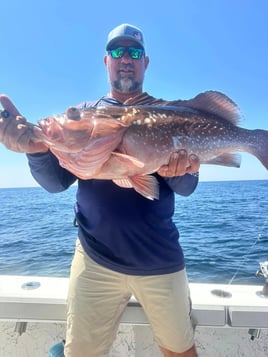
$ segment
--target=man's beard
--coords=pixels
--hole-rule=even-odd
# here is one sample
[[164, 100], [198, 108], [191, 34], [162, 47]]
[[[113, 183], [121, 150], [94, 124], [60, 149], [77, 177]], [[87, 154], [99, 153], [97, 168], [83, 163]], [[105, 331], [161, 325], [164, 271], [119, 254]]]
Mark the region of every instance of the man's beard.
[[[135, 91], [140, 88], [141, 88], [142, 84], [134, 79], [135, 75], [135, 72], [133, 67], [129, 65], [121, 65], [121, 66], [118, 71], [117, 75], [117, 79], [112, 82], [111, 83], [112, 87], [118, 90], [123, 93], [130, 93]], [[129, 75], [120, 73], [121, 69], [122, 71], [127, 70], [133, 72]]]
[[124, 93], [130, 93], [137, 90], [139, 87], [140, 89], [141, 84], [133, 79], [129, 78], [119, 78], [111, 83], [114, 88]]

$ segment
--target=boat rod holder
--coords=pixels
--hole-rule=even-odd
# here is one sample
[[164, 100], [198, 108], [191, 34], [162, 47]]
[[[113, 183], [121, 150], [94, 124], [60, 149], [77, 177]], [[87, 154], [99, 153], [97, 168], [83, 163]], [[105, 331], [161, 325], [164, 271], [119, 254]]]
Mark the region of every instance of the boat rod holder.
[[25, 331], [26, 333], [27, 326], [27, 322], [19, 321], [18, 323], [17, 321], [15, 327], [14, 332], [17, 332], [19, 335], [20, 337]]
[[[24, 290], [32, 290], [37, 289], [40, 287], [41, 283], [38, 281], [26, 281], [26, 282], [22, 284], [21, 289]], [[14, 332], [17, 332], [19, 335], [20, 336], [27, 331], [27, 322], [25, 321], [18, 321], [17, 323], [16, 321]], [[2, 114], [0, 110], [0, 115]]]
[[261, 294], [263, 297], [268, 298], [268, 261], [264, 261], [266, 262], [259, 262], [260, 268], [256, 273], [256, 277], [263, 277], [265, 278], [265, 282]]
[[[268, 261], [264, 261], [266, 262], [261, 262], [259, 263], [260, 267], [258, 271], [257, 269], [256, 276], [257, 278], [262, 277], [266, 278], [265, 279], [265, 282], [262, 291], [258, 292], [257, 291], [258, 296], [265, 298], [268, 298]], [[248, 332], [250, 334], [252, 342], [255, 338], [259, 338], [261, 331], [261, 329], [257, 328], [251, 328], [253, 329], [249, 329]]]

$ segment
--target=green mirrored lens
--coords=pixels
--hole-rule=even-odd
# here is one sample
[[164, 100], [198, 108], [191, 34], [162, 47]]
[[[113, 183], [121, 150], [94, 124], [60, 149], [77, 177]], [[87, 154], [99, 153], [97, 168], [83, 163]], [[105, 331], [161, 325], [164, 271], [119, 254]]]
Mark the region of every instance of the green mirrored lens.
[[130, 47], [128, 49], [129, 54], [132, 59], [140, 59], [143, 55], [143, 49], [140, 48]]
[[138, 59], [142, 58], [144, 54], [144, 50], [140, 48], [130, 47], [118, 47], [114, 49], [111, 49], [109, 52], [112, 58], [118, 59], [123, 57], [124, 54], [127, 49], [129, 56], [133, 59]]
[[125, 48], [123, 47], [120, 47], [110, 50], [110, 53], [113, 58], [122, 58], [124, 54], [125, 50]]

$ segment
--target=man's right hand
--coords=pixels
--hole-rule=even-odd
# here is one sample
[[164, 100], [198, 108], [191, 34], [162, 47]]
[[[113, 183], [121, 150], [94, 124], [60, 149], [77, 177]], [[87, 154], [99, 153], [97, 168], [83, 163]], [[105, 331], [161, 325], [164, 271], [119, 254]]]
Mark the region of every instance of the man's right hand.
[[0, 95], [0, 102], [4, 110], [0, 110], [0, 143], [6, 146], [9, 150], [21, 153], [33, 153], [48, 152], [48, 147], [35, 137], [33, 127], [34, 129], [34, 125], [30, 123], [23, 117], [9, 98], [5, 95]]

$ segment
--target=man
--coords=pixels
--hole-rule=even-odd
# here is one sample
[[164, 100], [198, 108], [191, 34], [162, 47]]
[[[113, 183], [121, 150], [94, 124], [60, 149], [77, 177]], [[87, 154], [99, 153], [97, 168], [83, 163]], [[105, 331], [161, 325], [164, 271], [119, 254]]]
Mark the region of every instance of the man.
[[[118, 187], [110, 180], [78, 180], [77, 201], [75, 209], [78, 226], [78, 239], [71, 269], [68, 297], [67, 326], [66, 341], [64, 353], [66, 357], [93, 357], [102, 356], [108, 353], [115, 337], [121, 316], [131, 296], [135, 296], [142, 306], [149, 320], [155, 339], [165, 357], [176, 356], [193, 357], [197, 355], [194, 345], [193, 332], [190, 317], [190, 303], [189, 292], [182, 249], [178, 242], [179, 234], [172, 218], [174, 211], [174, 192], [186, 196], [194, 191], [198, 182], [198, 175], [194, 175], [199, 169], [199, 159], [183, 151], [172, 154], [168, 165], [161, 167], [155, 175], [159, 183], [160, 195], [158, 200], [151, 201], [143, 197], [132, 189]], [[107, 69], [111, 92], [96, 102], [87, 102], [80, 105], [81, 109], [94, 105], [109, 106], [120, 105], [131, 98], [131, 106], [142, 101], [147, 104], [162, 102], [142, 92], [143, 82], [149, 59], [145, 54], [143, 34], [139, 28], [128, 24], [122, 24], [109, 32], [104, 62]], [[27, 152], [30, 168], [33, 176], [40, 185], [50, 192], [59, 192], [66, 189], [78, 179], [60, 166], [56, 157], [42, 143], [34, 143], [31, 139], [31, 128], [24, 118], [14, 119], [19, 113], [5, 97], [1, 102], [12, 115], [0, 123], [0, 140], [11, 150]]]

